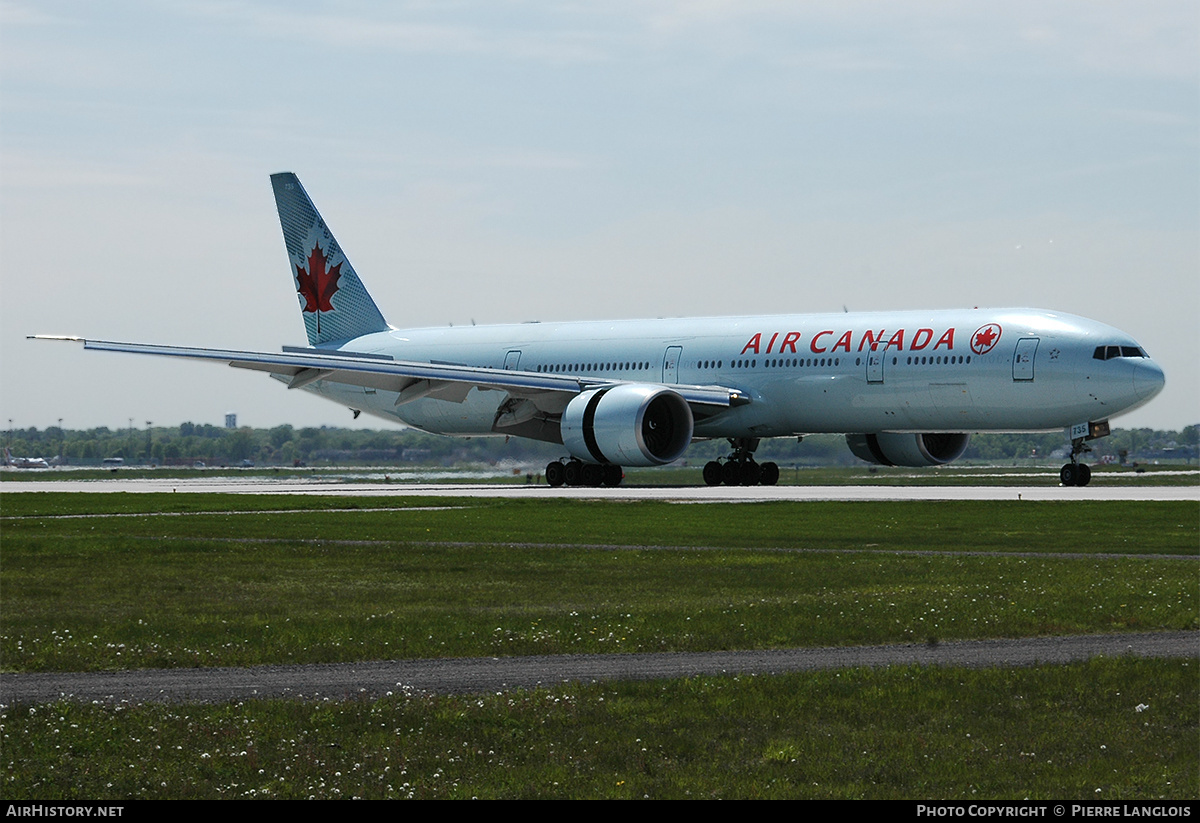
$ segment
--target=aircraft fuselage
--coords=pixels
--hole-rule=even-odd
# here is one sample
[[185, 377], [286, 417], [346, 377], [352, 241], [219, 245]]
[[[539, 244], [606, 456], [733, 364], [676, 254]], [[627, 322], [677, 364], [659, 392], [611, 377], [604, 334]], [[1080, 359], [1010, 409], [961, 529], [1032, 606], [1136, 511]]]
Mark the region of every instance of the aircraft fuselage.
[[[1157, 393], [1163, 384], [1162, 370], [1145, 355], [1096, 359], [1096, 348], [1111, 346], [1142, 350], [1130, 336], [1106, 324], [1063, 313], [1028, 309], [794, 315], [525, 324], [395, 330], [362, 336], [339, 346], [340, 350], [385, 355], [404, 360], [672, 386], [713, 384], [740, 389], [751, 401], [695, 422], [696, 437], [765, 437], [827, 432], [951, 432], [1049, 430], [1109, 418], [1142, 405]], [[425, 397], [396, 406], [397, 393], [318, 381], [304, 388], [347, 405], [433, 433], [464, 435], [504, 433], [493, 426], [503, 391], [473, 388], [461, 403]]]

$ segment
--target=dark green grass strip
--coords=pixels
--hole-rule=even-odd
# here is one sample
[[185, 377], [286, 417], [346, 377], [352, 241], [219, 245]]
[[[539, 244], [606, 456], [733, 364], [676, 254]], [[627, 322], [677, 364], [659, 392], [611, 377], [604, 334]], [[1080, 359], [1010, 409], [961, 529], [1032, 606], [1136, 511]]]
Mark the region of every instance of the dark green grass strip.
[[244, 704], [105, 706], [62, 703], [34, 707], [16, 706], [3, 710], [2, 793], [7, 800], [162, 798], [908, 798], [977, 801], [1001, 799], [1117, 801], [1147, 798], [1189, 799], [1200, 794], [1197, 737], [1200, 698], [1194, 660], [1100, 659], [1077, 665], [981, 670], [908, 667], [845, 670], [771, 677], [704, 677], [684, 680], [586, 685], [468, 697], [398, 695], [378, 700], [322, 704], [258, 700]]
[[[0, 497], [5, 540], [34, 535], [192, 536], [297, 539], [487, 542], [492, 543], [602, 544], [633, 546], [934, 549], [953, 551], [1009, 551], [1195, 555], [1200, 552], [1200, 508], [1193, 502], [1070, 501], [1066, 502], [980, 501], [902, 502], [787, 502], [687, 505], [655, 501], [629, 502], [499, 499], [362, 498], [152, 494], [142, 495], [25, 493]], [[148, 514], [112, 522], [44, 519], [38, 515], [101, 514]], [[279, 512], [254, 519], [222, 512]], [[153, 515], [186, 512], [191, 516], [172, 518]], [[375, 511], [371, 509], [405, 508], [412, 511]]]

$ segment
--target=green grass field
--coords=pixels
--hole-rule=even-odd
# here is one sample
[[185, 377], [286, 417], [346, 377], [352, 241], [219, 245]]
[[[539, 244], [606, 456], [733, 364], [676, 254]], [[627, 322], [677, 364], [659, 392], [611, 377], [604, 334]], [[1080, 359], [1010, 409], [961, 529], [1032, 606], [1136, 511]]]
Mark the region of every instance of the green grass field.
[[[679, 504], [457, 499], [6, 493], [0, 499], [0, 664], [5, 672], [343, 661], [383, 658], [761, 648], [1200, 628], [1197, 576], [1200, 523], [1195, 503], [1022, 502]], [[980, 670], [904, 668], [570, 687], [474, 697], [395, 696], [380, 701], [314, 705], [277, 701], [220, 706], [8, 706], [1, 713], [5, 798], [236, 797], [994, 797], [1195, 797], [1200, 760], [1196, 661], [1101, 660], [1082, 665]]]
[[186, 495], [37, 495], [4, 495], [4, 603], [0, 649], [5, 670], [85, 670], [144, 667], [348, 661], [380, 658], [733, 649], [1197, 628], [1196, 519], [1189, 503], [781, 503], [697, 505], [509, 500], [389, 500]]
[[380, 700], [316, 703], [261, 701], [221, 705], [100, 706], [63, 703], [1, 711], [3, 794], [7, 801], [127, 798], [850, 798], [1103, 800], [1197, 797], [1197, 661], [1111, 659], [1067, 666], [972, 670], [911, 667], [857, 669], [767, 677], [709, 677], [639, 683], [608, 683], [457, 697], [397, 694]]

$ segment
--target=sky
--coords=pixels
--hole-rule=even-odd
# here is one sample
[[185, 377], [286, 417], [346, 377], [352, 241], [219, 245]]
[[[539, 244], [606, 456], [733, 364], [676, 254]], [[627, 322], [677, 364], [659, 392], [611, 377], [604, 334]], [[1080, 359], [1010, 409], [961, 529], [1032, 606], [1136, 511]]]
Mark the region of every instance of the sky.
[[1166, 370], [1167, 386], [1158, 398], [1113, 425], [1176, 429], [1200, 421], [1200, 380], [1194, 332], [1200, 313], [1200, 5], [1191, 0], [969, 3], [928, 0], [797, 2], [713, 0], [317, 2], [0, 0], [0, 419], [20, 428], [219, 424], [231, 410], [245, 426], [387, 426], [259, 375], [216, 365], [82, 350], [77, 344], [25, 340], [27, 334], [68, 334], [100, 339], [271, 351], [305, 341], [268, 175], [296, 171], [389, 322], [396, 327], [523, 321], [1032, 305], [1084, 315], [1130, 332]]

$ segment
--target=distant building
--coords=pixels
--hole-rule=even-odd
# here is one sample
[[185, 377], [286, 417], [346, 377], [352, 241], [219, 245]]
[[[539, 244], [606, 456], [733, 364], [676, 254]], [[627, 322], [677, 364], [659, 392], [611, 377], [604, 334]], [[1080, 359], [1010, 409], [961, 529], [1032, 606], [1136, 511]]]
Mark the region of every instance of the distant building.
[[230, 429], [237, 429], [237, 415], [233, 412], [228, 412], [225, 416], [225, 428]]

